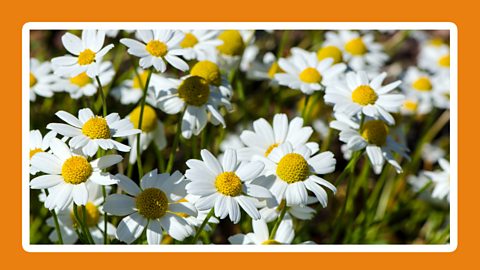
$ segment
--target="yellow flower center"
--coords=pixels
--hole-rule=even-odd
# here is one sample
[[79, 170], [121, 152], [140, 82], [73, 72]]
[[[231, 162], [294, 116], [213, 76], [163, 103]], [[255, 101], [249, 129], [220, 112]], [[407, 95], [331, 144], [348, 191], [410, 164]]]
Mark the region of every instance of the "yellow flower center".
[[323, 60], [327, 58], [331, 58], [334, 60], [333, 64], [339, 63], [343, 61], [342, 52], [338, 47], [334, 46], [326, 46], [318, 50], [317, 54], [317, 58], [319, 61]]
[[198, 42], [198, 40], [195, 35], [194, 35], [191, 33], [186, 33], [184, 38], [180, 44], [181, 47], [184, 48], [191, 48], [195, 46]]
[[136, 73], [133, 79], [133, 81], [132, 88], [134, 89], [143, 90], [144, 86], [145, 86], [148, 75], [148, 71], [143, 71], [142, 73], [137, 76]]
[[412, 87], [417, 90], [420, 91], [430, 91], [432, 90], [432, 86], [431, 82], [428, 77], [421, 77], [412, 83]]
[[162, 57], [166, 55], [168, 51], [168, 48], [166, 44], [158, 40], [152, 40], [147, 43], [146, 48], [147, 52], [156, 57]]
[[418, 106], [418, 103], [414, 101], [410, 100], [406, 100], [408, 101], [405, 101], [403, 105], [406, 110], [412, 111], [416, 111]]
[[82, 128], [82, 133], [86, 136], [92, 139], [107, 139], [111, 138], [110, 128], [109, 127], [107, 122], [104, 118], [99, 116], [96, 116], [91, 118], [86, 122], [85, 123]]
[[359, 37], [360, 38], [355, 38], [349, 41], [345, 44], [345, 50], [351, 54], [352, 55], [356, 56], [360, 55], [364, 55], [367, 51], [367, 48], [362, 39]]
[[215, 186], [218, 192], [226, 196], [229, 196], [234, 197], [240, 195], [242, 191], [242, 183], [239, 177], [233, 172], [223, 172], [216, 177], [215, 182]]
[[222, 53], [226, 55], [234, 56], [239, 55], [243, 52], [245, 45], [242, 37], [239, 31], [235, 30], [226, 30], [219, 35], [218, 38], [219, 39], [223, 41], [223, 44], [218, 46], [217, 49]]
[[79, 54], [78, 59], [78, 64], [81, 65], [88, 65], [95, 61], [95, 58], [96, 54], [92, 51], [90, 49], [86, 49]]
[[268, 156], [273, 150], [274, 149], [280, 144], [276, 143], [273, 143], [275, 144], [270, 145], [265, 152], [264, 156], [267, 157], [268, 157]]
[[376, 104], [375, 103], [378, 98], [377, 94], [375, 92], [370, 86], [366, 85], [362, 85], [358, 87], [352, 92], [352, 101], [363, 106]]
[[[94, 227], [98, 224], [100, 217], [100, 213], [97, 206], [96, 206], [91, 202], [90, 201], [85, 205], [86, 219], [86, 225], [89, 227]], [[77, 209], [78, 215], [80, 222], [84, 222], [83, 221], [84, 216], [83, 207], [79, 207]], [[75, 227], [78, 227], [77, 221], [74, 214], [72, 209], [70, 216], [72, 220]]]
[[439, 58], [438, 63], [440, 66], [445, 67], [450, 67], [450, 55], [448, 54], [446, 55], [445, 55]]
[[[157, 126], [157, 116], [155, 110], [150, 106], [145, 104], [144, 108], [142, 120], [142, 124], [141, 128], [142, 132], [152, 132]], [[142, 106], [137, 106], [130, 114], [129, 118], [132, 123], [134, 127], [138, 129], [138, 125], [140, 117], [141, 107]]]
[[280, 245], [281, 243], [275, 240], [267, 240], [261, 243], [263, 245]]
[[435, 39], [431, 39], [429, 42], [429, 44], [433, 46], [438, 47], [442, 46], [444, 43], [442, 39], [440, 38], [433, 38]]
[[40, 152], [42, 152], [44, 151], [40, 148], [33, 148], [35, 149], [31, 149], [30, 152], [30, 159], [36, 154]]
[[147, 188], [140, 193], [136, 198], [136, 207], [141, 215], [148, 219], [157, 219], [162, 217], [166, 212], [168, 208], [168, 199], [165, 193], [159, 189], [155, 188]]
[[66, 183], [74, 184], [74, 185], [83, 183], [87, 181], [93, 171], [92, 167], [85, 157], [79, 156], [72, 156], [65, 161], [62, 166], [61, 174], [64, 179]]
[[187, 104], [195, 106], [200, 106], [205, 104], [208, 100], [210, 93], [210, 89], [208, 83], [204, 78], [197, 76], [192, 76], [187, 78], [182, 82], [178, 88], [178, 93], [180, 98], [184, 100]]
[[37, 80], [33, 73], [30, 72], [30, 87], [33, 87], [37, 82]]
[[372, 120], [365, 123], [364, 124], [362, 130], [361, 135], [368, 143], [380, 146], [384, 145], [389, 131], [387, 126], [383, 121], [379, 120]]
[[280, 67], [277, 61], [273, 62], [268, 71], [268, 77], [270, 78], [274, 78], [275, 74], [284, 72]]
[[221, 84], [221, 73], [219, 67], [214, 63], [210, 61], [206, 60], [204, 61], [200, 61], [195, 64], [192, 68], [191, 71], [191, 75], [201, 77], [207, 81], [207, 83], [212, 84], [218, 86]]
[[279, 178], [286, 182], [290, 184], [301, 181], [304, 181], [308, 177], [310, 172], [309, 167], [307, 162], [301, 154], [295, 153], [289, 153], [284, 156], [280, 161], [277, 166], [276, 172]]
[[300, 80], [306, 83], [320, 83], [322, 79], [322, 75], [319, 73], [317, 69], [311, 67], [307, 67], [309, 68], [304, 69], [299, 75]]
[[83, 87], [88, 84], [91, 83], [91, 77], [90, 79], [86, 73], [87, 72], [84, 72], [74, 77], [71, 77], [70, 80], [71, 83], [76, 85], [80, 87]]

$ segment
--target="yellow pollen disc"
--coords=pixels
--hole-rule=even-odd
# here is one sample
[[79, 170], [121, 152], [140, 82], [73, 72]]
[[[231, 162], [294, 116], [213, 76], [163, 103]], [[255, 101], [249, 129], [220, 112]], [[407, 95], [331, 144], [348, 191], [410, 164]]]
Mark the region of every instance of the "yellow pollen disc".
[[432, 89], [432, 85], [430, 80], [426, 77], [421, 77], [412, 83], [412, 87], [417, 90], [420, 91], [431, 91]]
[[[86, 214], [86, 225], [89, 227], [94, 227], [98, 224], [100, 217], [100, 213], [97, 207], [93, 203], [89, 201], [85, 206]], [[84, 213], [83, 212], [83, 207], [78, 207], [77, 210], [80, 221], [83, 222]], [[74, 211], [71, 211], [70, 216], [72, 220], [75, 227], [78, 227], [77, 221], [73, 212]]]
[[75, 184], [73, 185], [80, 184], [86, 182], [92, 173], [93, 169], [87, 159], [81, 156], [72, 156], [63, 163], [61, 173], [63, 178], [66, 183]]
[[198, 42], [198, 40], [195, 35], [194, 35], [190, 33], [186, 33], [184, 38], [180, 44], [181, 47], [184, 48], [191, 48], [195, 46]]
[[136, 208], [138, 209], [138, 213], [148, 219], [157, 219], [161, 217], [165, 214], [168, 209], [168, 199], [165, 193], [159, 189], [155, 188], [147, 188], [140, 193], [136, 198]]
[[261, 243], [263, 245], [280, 245], [281, 243], [275, 240], [267, 240]]
[[339, 63], [343, 61], [342, 51], [337, 47], [335, 46], [326, 46], [318, 50], [317, 54], [317, 58], [319, 61], [323, 60], [327, 58], [331, 58], [334, 60], [333, 64], [335, 64]]
[[235, 30], [226, 30], [219, 35], [218, 38], [219, 39], [223, 41], [223, 44], [218, 46], [217, 49], [222, 53], [226, 55], [234, 56], [239, 55], [243, 52], [244, 48], [245, 45], [242, 37], [239, 31]]
[[299, 75], [300, 80], [306, 83], [320, 83], [322, 79], [322, 75], [319, 73], [317, 69], [311, 67], [307, 67], [309, 68], [304, 69]]
[[90, 49], [86, 49], [79, 54], [78, 59], [78, 64], [81, 65], [86, 65], [90, 64], [95, 61], [95, 58], [96, 54], [92, 51]]
[[218, 192], [226, 196], [229, 196], [234, 197], [240, 195], [242, 191], [242, 183], [239, 177], [233, 172], [223, 172], [216, 177], [215, 182], [215, 186]]
[[107, 139], [111, 138], [110, 128], [109, 127], [107, 122], [104, 118], [99, 116], [96, 116], [91, 118], [86, 122], [85, 123], [82, 128], [82, 133], [86, 136], [92, 139]]
[[406, 101], [405, 101], [403, 105], [405, 109], [409, 110], [410, 111], [416, 111], [418, 106], [418, 103], [414, 101], [408, 100]]
[[166, 44], [160, 41], [156, 40], [152, 40], [147, 43], [146, 48], [147, 52], [148, 52], [153, 56], [158, 57], [162, 57], [166, 55], [168, 51], [168, 48]]
[[[148, 71], [145, 71], [138, 75], [137, 77], [136, 73], [133, 79], [133, 81], [132, 88], [136, 89], [143, 90], [144, 86], [145, 86], [148, 75]], [[139, 78], [140, 76], [140, 80]]]
[[273, 62], [268, 71], [268, 77], [270, 78], [274, 78], [275, 74], [279, 73], [283, 73], [284, 72], [280, 67], [277, 61]]
[[30, 87], [33, 87], [37, 82], [37, 80], [33, 73], [30, 72]]
[[[157, 126], [157, 116], [155, 110], [150, 106], [146, 104], [145, 104], [143, 113], [141, 130], [143, 131], [141, 132], [150, 132], [154, 131]], [[134, 127], [138, 129], [139, 120], [140, 118], [141, 106], [137, 106], [130, 114], [129, 118], [132, 123]]]
[[446, 67], [450, 67], [450, 55], [446, 54], [448, 55], [445, 55], [439, 58], [438, 63], [441, 66]]
[[361, 136], [371, 144], [378, 145], [376, 146], [381, 146], [385, 144], [387, 136], [389, 131], [387, 126], [383, 121], [379, 120], [372, 120], [365, 123], [364, 124], [361, 132]]
[[362, 39], [360, 38], [354, 38], [346, 43], [345, 46], [345, 50], [351, 54], [352, 55], [358, 56], [359, 55], [363, 55], [367, 52], [367, 48]]
[[30, 152], [30, 159], [36, 154], [40, 152], [42, 152], [44, 151], [40, 148], [33, 148], [35, 149], [31, 149]]
[[91, 77], [90, 79], [86, 73], [87, 72], [84, 72], [74, 77], [71, 77], [70, 80], [71, 83], [76, 85], [80, 87], [82, 87], [90, 83], [91, 83]]
[[205, 104], [208, 100], [210, 93], [210, 89], [208, 83], [204, 78], [197, 76], [192, 76], [187, 78], [182, 82], [178, 88], [178, 93], [180, 98], [184, 100], [187, 104], [195, 106], [201, 106]]
[[375, 92], [370, 86], [366, 85], [362, 85], [358, 87], [352, 92], [352, 101], [363, 106], [376, 104], [375, 103], [378, 98], [377, 94]]
[[442, 46], [444, 43], [442, 39], [440, 38], [433, 38], [435, 39], [431, 39], [429, 42], [429, 44], [433, 46], [438, 47]]
[[301, 181], [304, 181], [309, 175], [309, 167], [307, 162], [301, 154], [295, 153], [289, 153], [283, 157], [280, 161], [277, 166], [276, 172], [279, 178], [286, 182], [290, 184]]
[[218, 86], [221, 84], [221, 73], [219, 67], [214, 63], [210, 61], [206, 60], [204, 61], [200, 61], [195, 64], [192, 68], [190, 74], [194, 76], [198, 76], [201, 77], [207, 81], [207, 83], [212, 84]]
[[264, 156], [267, 157], [268, 157], [268, 156], [273, 150], [274, 149], [280, 144], [277, 143], [273, 143], [275, 144], [270, 145], [266, 151], [265, 152]]

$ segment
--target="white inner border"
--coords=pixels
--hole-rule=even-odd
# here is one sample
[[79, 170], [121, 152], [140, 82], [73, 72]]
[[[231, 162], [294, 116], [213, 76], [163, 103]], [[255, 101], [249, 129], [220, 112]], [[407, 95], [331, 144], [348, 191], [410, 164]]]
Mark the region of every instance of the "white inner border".
[[[454, 23], [446, 22], [376, 22], [372, 23], [350, 22], [340, 23], [300, 22], [166, 22], [156, 23], [146, 22], [110, 23], [98, 22], [78, 23], [66, 22], [44, 23], [31, 22], [24, 25], [22, 31], [22, 180], [22, 247], [28, 252], [451, 252], [455, 251], [458, 245], [458, 117], [458, 82], [458, 32], [457, 27]], [[164, 245], [157, 246], [139, 245], [58, 245], [50, 244], [34, 245], [30, 244], [30, 229], [29, 210], [30, 202], [29, 193], [29, 121], [30, 110], [29, 91], [30, 32], [30, 30], [53, 30], [56, 29], [102, 29], [106, 30], [115, 29], [133, 30], [138, 29], [256, 29], [261, 30], [265, 29], [280, 30], [286, 29], [299, 30], [377, 29], [408, 30], [449, 30], [450, 34], [451, 66], [450, 79], [451, 99], [450, 122], [450, 161], [451, 167], [450, 196], [450, 243], [435, 245], [400, 245], [396, 244], [382, 245], [367, 244], [361, 245], [344, 245], [340, 244], [332, 245], [325, 244], [313, 245], [267, 245], [263, 246], [249, 245]]]

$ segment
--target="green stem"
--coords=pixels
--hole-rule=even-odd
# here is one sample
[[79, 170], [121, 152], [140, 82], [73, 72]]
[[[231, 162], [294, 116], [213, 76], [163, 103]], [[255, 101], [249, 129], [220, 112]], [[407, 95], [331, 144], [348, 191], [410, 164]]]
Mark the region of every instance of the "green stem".
[[273, 240], [274, 239], [279, 226], [281, 223], [287, 211], [288, 206], [287, 208], [286, 203], [285, 205], [282, 209], [278, 218], [269, 236], [269, 240]]
[[177, 123], [176, 132], [174, 139], [174, 141], [170, 152], [166, 170], [167, 173], [170, 173], [173, 167], [176, 152], [178, 147], [181, 131], [181, 127], [182, 119], [179, 119]]
[[[85, 225], [86, 223], [83, 222], [84, 220], [80, 218], [79, 214], [78, 213], [78, 209], [77, 204], [74, 203], [73, 206], [73, 211], [77, 224], [79, 225], [83, 235], [86, 239], [87, 240], [86, 242], [90, 244], [94, 242], [89, 240], [91, 239], [91, 234], [89, 238], [89, 232]], [[84, 211], [82, 215], [83, 215], [84, 218], [86, 218], [86, 213], [84, 209], [81, 209]]]
[[[103, 230], [104, 242], [105, 246], [108, 242], [107, 230], [108, 220], [108, 216], [106, 211], [104, 211], [104, 226]], [[106, 187], [104, 186], [102, 186], [103, 204], [105, 204], [106, 198]]]
[[[153, 70], [154, 69], [150, 68], [149, 71], [144, 88], [140, 106], [140, 113], [138, 123], [138, 129], [140, 129], [141, 131], [142, 126], [143, 117], [146, 98], [147, 97], [148, 89], [151, 77]], [[136, 144], [137, 152], [137, 164], [138, 168], [139, 178], [140, 180], [143, 176], [143, 168], [141, 160], [141, 146], [140, 140], [141, 136], [141, 132], [137, 135], [137, 146]], [[141, 79], [138, 80], [141, 81]]]
[[201, 233], [211, 217], [213, 216], [214, 212], [214, 208], [212, 208], [209, 212], [200, 226], [197, 231], [192, 241], [192, 244], [196, 244]]
[[103, 116], [105, 117], [107, 114], [107, 107], [105, 94], [103, 90], [103, 89], [99, 76], [97, 76], [95, 77], [98, 84], [98, 91], [102, 100], [102, 108]]
[[304, 120], [304, 124], [305, 123], [307, 122], [305, 118], [306, 118], [306, 114], [308, 106], [308, 102], [310, 98], [310, 95], [306, 95], [304, 101], [304, 106], [302, 112], [302, 114], [301, 115]]
[[[55, 231], [56, 229], [59, 244], [63, 244], [63, 240], [62, 235], [61, 233], [59, 224], [57, 215], [55, 209], [52, 209], [51, 211], [54, 221], [55, 227]], [[45, 192], [48, 197], [48, 195], [49, 193], [47, 189], [45, 189]]]

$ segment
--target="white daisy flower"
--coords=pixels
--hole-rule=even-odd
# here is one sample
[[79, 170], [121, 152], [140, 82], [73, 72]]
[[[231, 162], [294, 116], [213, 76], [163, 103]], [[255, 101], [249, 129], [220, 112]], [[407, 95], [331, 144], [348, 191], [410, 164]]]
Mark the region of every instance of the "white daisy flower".
[[255, 30], [225, 30], [218, 35], [217, 39], [223, 41], [223, 44], [216, 46], [219, 54], [219, 64], [223, 69], [228, 70], [238, 67], [238, 65], [244, 66], [247, 64], [241, 64], [244, 54], [245, 50], [249, 45], [253, 43], [254, 39]]
[[425, 175], [424, 171], [421, 171], [418, 176], [412, 175], [408, 176], [407, 178], [407, 182], [411, 185], [414, 192], [418, 192], [426, 188], [427, 185], [431, 183], [431, 180]]
[[407, 97], [413, 95], [418, 97], [418, 108], [419, 114], [425, 114], [430, 112], [433, 105], [439, 104], [441, 108], [444, 103], [444, 100], [448, 97], [446, 97], [444, 89], [449, 89], [449, 85], [445, 85], [445, 82], [449, 83], [448, 79], [440, 79], [440, 77], [450, 77], [448, 76], [440, 76], [434, 77], [427, 73], [421, 71], [415, 67], [409, 67], [406, 73], [402, 84], [402, 88]]
[[100, 74], [100, 64], [103, 57], [108, 51], [115, 46], [112, 44], [103, 47], [105, 36], [105, 32], [100, 30], [82, 30], [82, 39], [68, 32], [62, 36], [62, 41], [64, 48], [72, 55], [67, 55], [51, 59], [55, 75], [62, 76], [73, 77], [85, 72], [90, 78], [94, 78]]
[[365, 72], [362, 71], [357, 73], [353, 72], [347, 73], [345, 81], [327, 87], [325, 98], [325, 102], [335, 105], [333, 111], [353, 116], [361, 112], [367, 116], [384, 120], [391, 124], [395, 123], [393, 116], [389, 113], [399, 111], [405, 97], [401, 94], [391, 93], [395, 88], [401, 84], [401, 81], [396, 81], [383, 86], [381, 85], [388, 74], [383, 73], [370, 80]]
[[253, 220], [252, 223], [253, 233], [243, 234], [237, 234], [229, 237], [228, 240], [231, 244], [237, 244], [246, 245], [250, 244], [261, 245], [270, 245], [287, 244], [291, 244], [295, 236], [293, 228], [292, 220], [284, 220], [280, 223], [273, 239], [269, 239], [270, 233], [267, 224], [264, 220], [260, 219], [258, 220]]
[[189, 74], [192, 76], [198, 76], [206, 80], [210, 87], [210, 91], [220, 93], [226, 98], [230, 99], [233, 94], [233, 90], [227, 77], [221, 73], [219, 66], [214, 62], [207, 60], [197, 62], [191, 69]]
[[[79, 99], [83, 96], [92, 96], [97, 93], [98, 85], [97, 81], [89, 77], [86, 73], [87, 72], [83, 72], [73, 77], [62, 77], [57, 80], [52, 87], [57, 91], [64, 91], [70, 94], [71, 98], [75, 99]], [[110, 83], [113, 78], [115, 74], [111, 62], [102, 62], [99, 66], [99, 71], [98, 76], [103, 87], [104, 86]]]
[[260, 219], [260, 214], [255, 206], [256, 199], [266, 199], [271, 198], [270, 192], [262, 186], [249, 183], [260, 175], [265, 166], [258, 161], [238, 163], [236, 150], [230, 149], [225, 152], [221, 162], [215, 158], [208, 150], [202, 149], [201, 154], [203, 161], [199, 160], [191, 159], [186, 162], [189, 168], [186, 172], [186, 176], [191, 182], [187, 184], [186, 189], [189, 194], [200, 196], [195, 203], [196, 207], [200, 210], [208, 210], [214, 208], [215, 216], [223, 219], [228, 215], [230, 219], [233, 223], [239, 223], [241, 216], [240, 208], [244, 209], [247, 214], [254, 219]]
[[440, 147], [439, 146], [428, 143], [427, 143], [423, 145], [421, 152], [422, 159], [427, 162], [432, 164], [435, 163], [445, 156], [446, 152]]
[[30, 101], [35, 101], [37, 95], [44, 97], [52, 97], [55, 90], [52, 87], [52, 83], [57, 80], [57, 76], [53, 75], [51, 66], [50, 62], [45, 62], [41, 63], [38, 59], [32, 58], [30, 60]]
[[[42, 139], [42, 135], [39, 130], [31, 130], [29, 134], [29, 146], [30, 150], [29, 155], [31, 161], [32, 157], [38, 153], [43, 152], [47, 152], [47, 150], [49, 150], [51, 140], [56, 137], [57, 133], [52, 131], [48, 132]], [[30, 164], [30, 174], [34, 175], [39, 172], [39, 169], [38, 169]]]
[[[164, 126], [157, 116], [155, 109], [149, 105], [145, 104], [144, 109], [142, 120], [142, 124], [140, 138], [140, 151], [142, 152], [146, 150], [152, 142], [159, 151], [165, 148], [167, 143], [166, 140]], [[138, 135], [132, 135], [128, 137], [129, 144], [131, 147], [129, 158], [129, 163], [134, 164], [137, 159], [137, 143]], [[139, 119], [140, 117], [141, 107], [139, 104], [127, 117], [135, 128], [138, 128]]]
[[242, 72], [247, 72], [251, 69], [255, 59], [256, 58], [258, 54], [260, 49], [254, 44], [252, 44], [245, 47], [242, 58], [239, 67]]
[[[134, 72], [131, 79], [124, 80], [120, 85], [111, 90], [111, 94], [122, 104], [126, 105], [131, 104], [135, 104], [139, 102], [143, 95], [143, 91], [148, 77], [149, 71], [139, 68], [136, 73]], [[150, 79], [149, 83], [148, 96], [153, 95], [158, 89], [158, 83], [157, 83], [159, 75], [152, 73]]]
[[278, 64], [278, 60], [275, 55], [271, 52], [266, 52], [261, 61], [253, 61], [251, 65], [247, 70], [247, 78], [251, 80], [258, 80], [262, 81], [264, 80], [271, 81], [272, 84], [276, 84], [278, 83], [274, 76], [278, 73], [283, 73], [283, 71]]
[[120, 162], [123, 158], [118, 155], [107, 155], [90, 162], [89, 162], [85, 156], [73, 153], [65, 143], [55, 138], [51, 140], [50, 147], [53, 154], [42, 152], [35, 154], [31, 160], [31, 164], [45, 174], [31, 180], [30, 185], [31, 189], [49, 189], [49, 194], [45, 201], [45, 207], [49, 209], [64, 209], [70, 205], [72, 201], [78, 205], [86, 205], [89, 193], [86, 187], [86, 183], [90, 181], [98, 185], [110, 185], [118, 182], [109, 174], [102, 172], [102, 170]]
[[443, 109], [449, 109], [450, 107], [450, 76], [445, 75], [440, 73], [432, 78], [433, 90], [434, 88], [435, 92], [433, 96], [433, 105], [438, 108]]
[[230, 108], [230, 102], [220, 93], [211, 91], [208, 81], [199, 76], [189, 76], [179, 80], [168, 78], [163, 78], [161, 85], [161, 90], [157, 95], [157, 106], [163, 111], [168, 114], [176, 114], [184, 111], [181, 127], [183, 137], [189, 139], [193, 135], [198, 136], [206, 125], [208, 120], [215, 125], [221, 124], [225, 128], [225, 121], [219, 110], [220, 105]]
[[174, 30], [138, 30], [137, 33], [141, 40], [141, 42], [133, 39], [125, 38], [120, 40], [121, 43], [128, 47], [128, 53], [141, 58], [139, 63], [142, 68], [147, 69], [153, 66], [159, 72], [165, 72], [167, 67], [165, 62], [167, 62], [175, 68], [182, 71], [186, 71], [190, 68], [187, 63], [179, 57], [185, 55], [185, 50], [181, 49], [180, 44], [186, 35], [183, 32]]
[[287, 116], [284, 114], [275, 114], [273, 121], [273, 127], [263, 118], [257, 120], [253, 122], [253, 131], [249, 130], [246, 130], [241, 133], [240, 137], [242, 141], [247, 147], [238, 150], [239, 159], [243, 161], [246, 160], [252, 160], [255, 156], [260, 157], [268, 157], [273, 150], [284, 142], [289, 142], [295, 149], [301, 145], [306, 145], [312, 153], [316, 153], [319, 149], [318, 144], [313, 142], [307, 142], [314, 131], [311, 127], [303, 127], [303, 118], [297, 117], [289, 122]]
[[411, 93], [406, 94], [402, 105], [400, 109], [400, 113], [403, 115], [424, 115], [430, 113], [432, 109], [432, 104], [431, 100], [426, 100], [421, 98], [417, 95], [413, 93], [409, 92]]
[[182, 216], [176, 213], [182, 213], [193, 216], [197, 216], [197, 211], [193, 205], [187, 202], [178, 202], [181, 198], [185, 197], [185, 184], [184, 177], [180, 172], [176, 171], [171, 175], [167, 173], [158, 174], [157, 170], [153, 170], [141, 178], [139, 186], [129, 178], [123, 175], [118, 174], [114, 177], [118, 180], [118, 186], [128, 194], [113, 194], [107, 197], [104, 207], [104, 211], [115, 216], [125, 216], [118, 225], [116, 233], [116, 237], [125, 243], [130, 244], [140, 237], [146, 228], [147, 243], [151, 245], [157, 245], [161, 243], [164, 231], [176, 240], [182, 241], [193, 233], [193, 229]]
[[[201, 225], [208, 216], [209, 210], [201, 210], [201, 211], [197, 209], [197, 216], [194, 216], [188, 215], [184, 213], [175, 213], [180, 216], [184, 217], [188, 224], [194, 229], [200, 227]], [[215, 217], [211, 216], [208, 220], [207, 223], [203, 229], [205, 231], [212, 231], [212, 227], [208, 223], [214, 224], [218, 224], [219, 220]], [[180, 200], [180, 202], [189, 202], [193, 204], [195, 204], [196, 200], [201, 197], [188, 194], [187, 195], [184, 199]], [[192, 235], [192, 237], [195, 233], [195, 230], [194, 230]]]
[[280, 85], [284, 85], [294, 89], [300, 90], [307, 95], [311, 95], [313, 92], [321, 90], [325, 87], [328, 86], [337, 81], [337, 77], [346, 69], [346, 65], [342, 63], [333, 65], [333, 59], [329, 58], [319, 61], [315, 52], [308, 52], [299, 48], [291, 48], [292, 56], [288, 58], [280, 58], [278, 62], [279, 67], [286, 73], [277, 73], [274, 77]]
[[65, 111], [60, 111], [55, 114], [68, 124], [56, 123], [50, 123], [46, 127], [64, 136], [71, 138], [69, 145], [74, 149], [81, 149], [85, 155], [92, 156], [96, 154], [99, 147], [105, 150], [114, 149], [122, 152], [126, 152], [130, 151], [130, 147], [117, 141], [113, 138], [121, 138], [140, 133], [140, 130], [134, 128], [129, 119], [121, 119], [117, 113], [111, 113], [105, 117], [95, 116], [89, 108], [85, 108], [78, 111], [78, 118]]
[[350, 151], [357, 151], [365, 149], [371, 163], [376, 174], [381, 174], [385, 160], [389, 163], [396, 169], [397, 173], [402, 173], [402, 168], [393, 157], [393, 153], [398, 153], [407, 159], [409, 159], [406, 148], [398, 143], [389, 135], [390, 129], [383, 121], [369, 118], [365, 120], [362, 127], [360, 127], [360, 120], [341, 114], [335, 114], [336, 119], [330, 123], [330, 127], [340, 131], [339, 140], [345, 143]]
[[[102, 189], [97, 185], [87, 182], [88, 200], [85, 206], [86, 212], [86, 224], [89, 231], [95, 244], [104, 244], [104, 239], [103, 231], [104, 227], [104, 218], [101, 204], [103, 203]], [[75, 244], [79, 238], [75, 230], [79, 226], [73, 212], [73, 205], [69, 205], [71, 206], [57, 212], [57, 216], [62, 237], [63, 243], [66, 244]], [[107, 221], [107, 236], [111, 238], [115, 237], [115, 233], [116, 229], [114, 225]], [[49, 239], [54, 243], [58, 241], [58, 233], [54, 230], [49, 234]], [[46, 221], [47, 226], [55, 228], [55, 225], [53, 217], [49, 217]], [[78, 215], [83, 223], [83, 208], [77, 208]]]
[[183, 56], [187, 60], [194, 60], [194, 59], [199, 61], [208, 60], [213, 62], [217, 62], [217, 48], [215, 47], [222, 45], [224, 41], [217, 39], [219, 32], [218, 30], [186, 30], [184, 32], [185, 36], [180, 43], [180, 47], [184, 49], [185, 52]]
[[[302, 206], [296, 205], [288, 207], [287, 211], [285, 215], [284, 219], [288, 219], [294, 217], [300, 220], [308, 220], [312, 219], [316, 212], [314, 208], [307, 206], [319, 202], [315, 197], [309, 196], [307, 200], [307, 205]], [[285, 201], [283, 201], [278, 205], [271, 207], [264, 201], [256, 205], [261, 208], [259, 211], [263, 220], [268, 223], [272, 222], [278, 219], [282, 211], [285, 206]]]
[[433, 73], [449, 74], [450, 68], [450, 47], [445, 44], [438, 46], [428, 46], [422, 47], [421, 51], [418, 57], [418, 66]]
[[439, 160], [439, 164], [442, 170], [432, 171], [434, 172], [428, 171], [424, 171], [425, 175], [431, 179], [434, 185], [432, 196], [433, 198], [442, 199], [446, 199], [450, 202], [450, 162], [443, 158]]
[[324, 47], [331, 46], [334, 46], [329, 48], [330, 52], [325, 51], [323, 54], [333, 56], [334, 60], [340, 62], [340, 58], [337, 51], [333, 47], [339, 49], [343, 52], [342, 59], [350, 67], [355, 71], [365, 70], [369, 71], [376, 71], [380, 69], [388, 59], [388, 57], [383, 51], [383, 47], [381, 44], [374, 42], [374, 36], [371, 32], [362, 36], [359, 33], [347, 30], [342, 30], [337, 33], [333, 32], [327, 32], [325, 36], [326, 40], [323, 44]]

